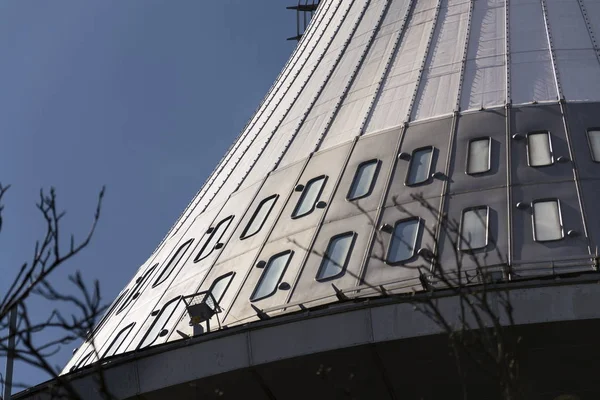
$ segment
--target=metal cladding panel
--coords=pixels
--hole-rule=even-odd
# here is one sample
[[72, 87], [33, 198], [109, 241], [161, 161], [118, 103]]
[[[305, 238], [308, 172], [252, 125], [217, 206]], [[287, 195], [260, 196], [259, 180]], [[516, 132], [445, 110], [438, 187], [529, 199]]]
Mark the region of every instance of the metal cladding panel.
[[428, 54], [422, 77], [420, 81], [411, 120], [418, 120], [451, 113], [455, 110], [461, 78], [470, 10], [470, 0], [443, 0], [439, 11], [438, 20], [433, 36], [431, 48]]
[[504, 104], [506, 97], [506, 52], [505, 3], [501, 0], [477, 0], [473, 2], [473, 7], [470, 26], [469, 41], [466, 57], [466, 62], [460, 104], [461, 110], [476, 109]]
[[591, 253], [595, 255], [600, 253], [600, 222], [600, 207], [598, 206], [600, 203], [600, 193], [598, 190], [598, 186], [600, 182], [599, 178], [592, 180], [585, 180], [581, 182], [582, 201], [585, 212], [590, 243]]
[[[443, 180], [432, 176], [436, 172], [445, 170], [448, 151], [448, 146], [453, 118], [444, 119], [410, 126], [405, 130], [400, 151], [401, 155], [398, 160], [385, 205], [390, 206], [414, 201], [416, 195], [425, 198], [436, 197], [442, 195]], [[425, 182], [412, 186], [407, 186], [407, 178], [411, 165], [411, 160], [402, 158], [402, 152], [410, 156], [416, 150], [433, 146], [433, 156], [428, 178]]]
[[[306, 160], [298, 163], [290, 165], [272, 172], [266, 179], [250, 206], [248, 211], [241, 220], [237, 228], [233, 234], [229, 244], [223, 249], [219, 261], [230, 259], [244, 253], [250, 249], [260, 246], [269, 233], [286, 203], [289, 195], [293, 190], [296, 185], [301, 173], [305, 166]], [[276, 201], [267, 217], [266, 217], [261, 229], [256, 234], [241, 239], [244, 231], [250, 222], [262, 201], [272, 196], [278, 196]]]
[[[556, 268], [569, 259], [578, 259], [583, 264], [583, 260], [589, 257], [588, 244], [584, 234], [583, 220], [576, 188], [574, 182], [551, 183], [512, 187], [512, 193], [514, 210], [512, 214], [513, 254], [513, 268], [516, 274], [526, 273], [533, 269], [537, 273], [552, 273], [553, 263]], [[526, 209], [518, 209], [514, 206], [520, 202], [531, 205], [534, 201], [544, 199], [558, 199], [560, 203], [560, 208], [562, 224], [563, 238], [559, 240], [542, 242], [534, 240], [532, 213], [532, 207], [530, 206]], [[566, 235], [571, 229], [578, 234], [572, 238]]]
[[583, 180], [592, 179], [598, 179], [600, 171], [600, 162], [594, 160], [592, 150], [588, 136], [588, 130], [600, 129], [600, 115], [597, 104], [568, 104], [566, 107], [569, 134], [575, 156], [574, 160], [579, 178]]
[[[202, 238], [194, 247], [190, 256], [181, 266], [180, 271], [176, 276], [172, 285], [176, 285], [180, 283], [189, 281], [191, 276], [196, 274], [198, 270], [204, 270], [211, 267], [221, 254], [222, 250], [217, 248], [220, 243], [226, 248], [233, 235], [240, 220], [246, 213], [250, 202], [253, 200], [262, 183], [262, 181], [243, 190], [234, 193], [216, 216], [211, 223], [200, 224], [196, 224], [195, 232], [190, 229], [190, 236], [202, 236]], [[182, 295], [190, 294], [192, 293], [178, 293]], [[196, 282], [197, 287], [201, 282]], [[211, 229], [211, 233], [207, 232]]]
[[564, 98], [568, 100], [575, 100], [596, 101], [600, 100], [600, 61], [592, 43], [582, 12], [581, 5], [577, 1], [559, 0], [546, 0], [548, 27], [552, 40], [552, 47], [556, 56], [556, 60], [558, 79], [561, 86]]
[[[306, 306], [312, 307], [321, 304], [335, 301], [335, 292], [331, 284], [342, 290], [353, 288], [360, 277], [360, 272], [363, 265], [369, 241], [374, 228], [375, 212], [357, 214], [340, 221], [326, 223], [321, 226], [303, 269], [296, 282], [290, 299], [290, 303], [305, 302]], [[354, 232], [355, 237], [347, 258], [347, 264], [343, 266], [343, 271], [339, 276], [321, 281], [315, 280], [326, 252], [330, 240], [337, 235], [343, 234]]]
[[419, 79], [421, 70], [435, 25], [439, 0], [421, 0], [416, 3], [402, 39], [399, 49], [396, 53], [381, 88], [372, 113], [368, 122], [365, 132], [369, 133], [383, 129], [397, 126], [408, 120], [409, 114], [413, 100], [413, 95]]
[[[449, 172], [451, 179], [448, 184], [448, 192], [452, 194], [473, 191], [478, 191], [507, 185], [506, 128], [506, 119], [504, 109], [496, 109], [463, 115], [458, 119], [453, 148], [453, 152]], [[472, 140], [490, 138], [489, 171], [470, 175], [466, 172], [469, 153], [469, 146]]]
[[[565, 133], [563, 117], [559, 106], [545, 106], [541, 107], [523, 107], [511, 109], [511, 135], [519, 134], [517, 138], [511, 138], [511, 167], [512, 181], [513, 185], [524, 184], [530, 184], [569, 180], [573, 180], [573, 165], [570, 161], [569, 147]], [[550, 165], [536, 167], [530, 166], [529, 153], [529, 147], [527, 135], [538, 132], [548, 132], [550, 136], [552, 164]], [[559, 157], [563, 157], [564, 162], [559, 161]]]
[[[366, 269], [362, 271], [362, 282], [374, 285], [385, 283], [386, 290], [397, 292], [410, 292], [422, 289], [419, 279], [419, 272], [425, 272], [430, 268], [429, 263], [416, 254], [420, 248], [433, 249], [434, 241], [433, 233], [436, 229], [437, 221], [430, 211], [423, 206], [419, 201], [398, 206], [387, 207], [383, 212], [380, 227], [386, 224], [392, 227], [399, 221], [415, 218], [419, 218], [421, 222], [414, 248], [414, 256], [398, 265], [391, 265], [385, 260], [393, 234], [380, 230], [376, 230]], [[429, 201], [429, 206], [436, 210], [439, 206], [439, 198]]]
[[[446, 272], [459, 270], [466, 271], [478, 268], [484, 268], [507, 264], [508, 258], [507, 194], [505, 188], [494, 189], [448, 196], [446, 199], [445, 210], [448, 216], [449, 224], [444, 224], [440, 230], [441, 235], [438, 259]], [[488, 206], [488, 219], [486, 223], [487, 239], [487, 245], [480, 249], [469, 250], [469, 239], [465, 233], [460, 231], [462, 213], [472, 207]], [[460, 250], [460, 239], [464, 240], [466, 250]]]
[[293, 141], [283, 157], [281, 165], [303, 159], [307, 153], [314, 151], [322, 138], [326, 133], [334, 116], [338, 109], [341, 102], [361, 65], [376, 32], [373, 26], [378, 26], [372, 22], [373, 17], [383, 17], [387, 1], [381, 0], [373, 3], [365, 2], [356, 18], [346, 50], [341, 53], [341, 57], [335, 60], [335, 68], [328, 78], [327, 82], [307, 117], [299, 130], [297, 139]]
[[322, 147], [326, 148], [350, 139], [358, 134], [362, 129], [367, 118], [390, 62], [398, 46], [406, 19], [410, 10], [411, 1], [407, 0], [389, 2], [383, 21], [363, 62], [361, 68], [357, 71], [357, 75], [341, 105], [328, 132], [323, 141]]
[[[384, 133], [362, 137], [356, 143], [339, 183], [339, 187], [331, 201], [331, 205], [325, 216], [325, 222], [335, 221], [374, 210], [378, 208], [385, 188], [387, 184], [387, 175], [396, 158], [396, 148], [400, 133], [400, 129], [395, 129]], [[377, 170], [372, 189], [367, 196], [352, 200], [347, 199], [358, 169], [361, 165], [372, 160], [378, 160]]]
[[510, 79], [510, 86], [511, 100], [513, 104], [520, 104], [532, 102], [553, 101], [558, 100], [558, 95], [543, 13], [540, 0], [509, 0], [509, 9]]
[[323, 50], [316, 61], [310, 77], [305, 84], [283, 119], [273, 131], [273, 135], [268, 139], [255, 164], [248, 175], [247, 182], [251, 182], [258, 179], [275, 167], [290, 145], [298, 136], [297, 134], [327, 83], [335, 67], [337, 59], [342, 56], [351, 37], [355, 23], [352, 18], [346, 19], [347, 15], [358, 19], [358, 14], [350, 12], [355, 3], [361, 3], [365, 0], [352, 0], [342, 3], [329, 29], [333, 29], [329, 42]]
[[[335, 148], [329, 149], [314, 155], [309, 161], [298, 182], [305, 187], [314, 179], [321, 177], [325, 178], [321, 191], [315, 203], [321, 201], [325, 202], [325, 206], [328, 207], [337, 187], [337, 183], [345, 163], [353, 146], [353, 143], [346, 143]], [[315, 226], [319, 224], [325, 212], [325, 208], [319, 208], [314, 204], [311, 211], [305, 215], [294, 218], [292, 216], [301, 199], [303, 198], [304, 191], [294, 191], [290, 197], [282, 213], [273, 230], [269, 236], [268, 241], [277, 240], [288, 236], [293, 233], [301, 231]]]
[[271, 257], [287, 251], [292, 251], [291, 257], [288, 261], [287, 265], [278, 281], [277, 286], [272, 294], [264, 298], [251, 302], [250, 299], [265, 269], [255, 267], [251, 269], [247, 279], [237, 296], [233, 305], [227, 313], [224, 320], [225, 325], [241, 321], [248, 322], [258, 318], [256, 311], [251, 307], [253, 306], [262, 310], [272, 308], [276, 308], [272, 313], [278, 313], [283, 311], [289, 291], [282, 286], [281, 283], [287, 283], [290, 287], [294, 284], [294, 280], [299, 270], [303, 264], [306, 256], [309, 251], [311, 242], [315, 232], [315, 228], [309, 229], [266, 244], [260, 253], [258, 260], [268, 262]]
[[326, 41], [320, 39], [325, 35], [333, 17], [341, 2], [330, 2], [321, 7], [299, 47], [263, 102], [260, 108], [218, 166], [191, 204], [188, 213], [197, 208], [202, 212], [235, 169], [239, 169], [238, 165], [243, 158], [257, 158], [269, 133], [274, 130], [274, 126], [266, 123], [273, 124], [281, 120], [310, 76], [307, 72], [315, 61], [315, 57], [323, 51]]
[[[200, 286], [194, 288], [195, 292], [202, 292], [210, 289], [212, 284], [219, 278], [230, 273], [233, 273], [230, 283], [224, 292], [218, 306], [222, 311], [210, 319], [210, 330], [213, 331], [223, 325], [224, 319], [228, 312], [238, 292], [242, 286], [248, 274], [255, 265], [255, 260], [261, 248], [249, 249], [245, 254], [215, 265], [204, 278]], [[170, 335], [168, 341], [181, 340], [181, 336], [176, 332], [178, 330], [193, 337], [193, 330], [189, 323], [190, 319], [186, 312], [182, 317], [177, 324]], [[206, 323], [202, 323], [204, 332], [208, 331]]]

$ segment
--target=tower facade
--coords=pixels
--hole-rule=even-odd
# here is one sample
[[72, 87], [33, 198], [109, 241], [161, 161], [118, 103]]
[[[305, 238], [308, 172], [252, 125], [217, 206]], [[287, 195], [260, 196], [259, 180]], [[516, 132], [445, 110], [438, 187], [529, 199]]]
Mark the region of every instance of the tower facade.
[[[349, 301], [426, 291], [433, 263], [456, 267], [456, 254], [462, 254], [463, 272], [481, 269], [499, 281], [515, 285], [541, 278], [595, 274], [600, 232], [597, 183], [600, 179], [600, 48], [596, 39], [600, 32], [600, 2], [594, 0], [322, 0], [304, 36], [256, 112], [171, 230], [114, 302], [107, 314], [74, 355], [63, 373], [76, 373], [95, 363], [133, 363], [149, 383], [126, 395], [157, 393], [184, 383], [242, 370], [241, 365], [229, 366], [228, 349], [220, 352], [226, 366], [188, 376], [191, 364], [176, 366], [189, 343], [202, 345], [209, 361], [231, 332], [251, 332], [267, 323], [277, 330], [250, 343], [249, 367], [361, 344], [352, 318], [330, 325], [334, 338], [312, 337], [309, 332], [322, 332], [315, 326], [302, 328], [306, 353], [287, 351], [297, 344], [286, 342], [290, 320], [314, 325], [318, 319], [301, 317], [312, 310], [333, 310]], [[596, 318], [596, 314], [574, 306], [560, 315], [549, 313], [543, 320], [537, 307], [522, 317], [522, 324]], [[544, 294], [558, 303], [569, 289], [593, 299], [599, 296], [588, 287], [570, 286], [560, 295], [541, 286], [523, 291], [523, 299]], [[399, 323], [396, 316], [390, 324], [411, 325], [411, 333], [400, 333], [406, 339], [432, 334], [425, 322], [408, 317]], [[180, 372], [158, 374], [158, 364], [141, 362], [159, 354], [173, 357], [169, 365]], [[371, 332], [371, 341], [401, 340], [391, 334]], [[257, 383], [266, 393], [276, 390], [264, 375]], [[444, 226], [444, 217], [456, 222], [455, 238]], [[270, 343], [269, 357], [257, 355]], [[236, 377], [241, 388], [246, 375]]]

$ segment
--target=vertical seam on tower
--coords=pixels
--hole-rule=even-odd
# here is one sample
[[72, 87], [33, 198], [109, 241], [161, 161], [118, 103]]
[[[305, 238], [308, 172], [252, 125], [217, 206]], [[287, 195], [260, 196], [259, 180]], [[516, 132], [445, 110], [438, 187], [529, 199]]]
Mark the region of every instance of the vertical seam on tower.
[[381, 75], [377, 83], [369, 104], [361, 123], [359, 130], [359, 135], [363, 135], [365, 133], [365, 129], [372, 116], [374, 106], [378, 101], [380, 97], [383, 84], [389, 74], [393, 59], [395, 59], [406, 30], [405, 31], [406, 24], [412, 14], [416, 0], [411, 0], [407, 8], [401, 25], [397, 33], [392, 49], [389, 54]]
[[[325, 48], [318, 58], [298, 92], [295, 95], [288, 108], [284, 112], [282, 116], [276, 124], [270, 134], [266, 139], [262, 147], [260, 148], [256, 157], [251, 163], [250, 167], [245, 171], [243, 176], [237, 185], [234, 191], [239, 189], [244, 182], [250, 172], [256, 164], [257, 162], [275, 134], [295, 104], [298, 98], [303, 91], [313, 74], [317, 69], [332, 43], [339, 29], [351, 7], [350, 6], [341, 21], [342, 21], [336, 28], [335, 32], [325, 47]], [[326, 26], [323, 31], [323, 35], [333, 19], [333, 15], [327, 22]], [[335, 10], [333, 14], [335, 15], [338, 11], [339, 7], [342, 2], [338, 2]], [[288, 88], [291, 87], [291, 83]], [[315, 45], [314, 50], [317, 46]]]
[[424, 53], [424, 56], [419, 69], [417, 78], [407, 113], [403, 122], [407, 122], [411, 121], [412, 113], [415, 101], [419, 90], [421, 86], [421, 81], [423, 76], [423, 72], [425, 68], [430, 55], [429, 51], [437, 28], [438, 23], [439, 13], [441, 6], [443, 0], [438, 0], [433, 19], [432, 25]]
[[572, 146], [572, 142], [566, 116], [565, 105], [566, 101], [560, 84], [559, 75], [551, 32], [548, 19], [547, 11], [546, 0], [539, 0], [541, 1], [544, 20], [548, 39], [548, 43], [552, 61], [558, 93], [559, 106], [563, 122], [564, 131], [570, 157], [574, 182], [581, 214], [582, 224], [588, 245], [588, 253], [591, 253], [584, 208], [578, 174], [574, 152]]
[[600, 63], [600, 50], [595, 36], [593, 30], [585, 5], [584, 0], [578, 0], [579, 7], [585, 22], [588, 33], [590, 37], [594, 52], [599, 63]]
[[511, 115], [512, 109], [510, 67], [511, 63], [510, 54], [510, 0], [505, 0], [505, 80], [506, 101], [505, 106], [505, 133], [506, 169], [506, 186], [507, 202], [506, 206], [507, 232], [507, 249], [506, 262], [510, 270], [512, 263], [512, 250], [513, 246], [512, 223], [512, 192], [511, 165], [512, 161], [511, 150]]
[[570, 128], [567, 119], [567, 114], [564, 100], [559, 104], [566, 136], [570, 159], [571, 161], [575, 186], [581, 213], [582, 224], [588, 247], [588, 253], [592, 254], [590, 238], [588, 233], [586, 216], [580, 183], [579, 175], [577, 170], [577, 166], [574, 152], [572, 148], [572, 143], [570, 135]]
[[464, 83], [464, 77], [466, 69], [467, 58], [470, 38], [470, 32], [471, 28], [474, 5], [475, 0], [470, 0], [469, 9], [466, 32], [465, 43], [463, 50], [463, 54], [461, 62], [461, 68], [459, 74], [459, 79], [458, 90], [456, 100], [454, 107], [454, 111], [460, 111], [460, 106], [462, 91], [462, 87]]
[[[470, 38], [470, 34], [474, 4], [475, 0], [470, 0], [464, 47], [462, 57], [458, 91], [456, 99], [449, 139], [448, 140], [448, 147], [446, 157], [446, 163], [444, 171], [445, 175], [448, 176], [452, 162], [453, 151], [454, 139], [457, 134], [457, 127], [459, 119], [460, 103], [462, 90], [461, 90], [464, 78], [464, 74], [466, 69], [467, 56]], [[438, 211], [438, 215], [435, 232], [433, 253], [437, 255], [439, 246], [444, 215], [444, 210], [446, 206], [449, 186], [447, 178], [442, 183], [441, 197]]]
[[560, 83], [559, 76], [553, 42], [548, 19], [547, 11], [546, 0], [540, 0], [546, 33], [547, 37], [548, 45], [548, 49], [550, 54], [557, 91], [557, 96], [559, 101], [564, 98], [563, 95], [562, 88]]
[[[436, 228], [434, 232], [433, 254], [438, 254], [438, 249], [440, 246], [439, 241], [440, 241], [444, 215], [444, 209], [446, 205], [446, 200], [449, 195], [447, 192], [448, 190], [448, 179], [443, 179], [440, 202], [437, 215]], [[459, 111], [454, 111], [452, 118], [452, 125], [450, 131], [450, 137], [448, 141], [448, 146], [446, 163], [444, 172], [445, 176], [449, 176], [449, 171], [452, 159], [454, 141], [454, 137], [457, 133], [457, 128], [459, 117]], [[431, 270], [433, 270], [433, 260], [431, 263]]]
[[505, 84], [506, 104], [512, 104], [511, 93], [511, 78], [510, 71], [511, 73], [510, 65], [511, 61], [510, 54], [510, 17], [509, 0], [505, 0]]
[[[345, 54], [348, 47], [353, 38], [364, 15], [370, 4], [371, 0], [366, 0], [359, 17], [356, 21], [349, 36], [342, 45], [342, 49], [339, 53], [321, 85], [305, 111], [290, 138], [284, 147], [276, 161], [272, 169], [273, 170], [277, 169], [280, 163], [303, 126], [308, 117], [323, 91], [327, 85], [331, 77]], [[334, 36], [338, 35], [340, 27], [344, 24], [344, 20], [355, 4], [355, 0], [352, 0], [352, 2], [345, 17], [340, 23], [336, 31]]]
[[314, 152], [318, 151], [334, 120], [337, 116], [342, 105], [360, 70], [377, 36], [391, 4], [391, 0], [386, 0], [386, 3], [381, 12], [378, 21], [368, 42], [364, 49], [360, 59], [351, 74], [351, 76], [348, 80], [342, 94], [339, 98], [329, 119], [315, 146]]
[[[231, 158], [241, 142], [249, 135], [250, 130], [254, 128], [255, 123], [259, 120], [263, 113], [269, 106], [275, 95], [283, 85], [283, 82], [287, 79], [294, 67], [301, 58], [302, 53], [306, 50], [305, 44], [309, 43], [307, 36], [312, 37], [317, 30], [323, 20], [316, 19], [321, 17], [321, 13], [325, 16], [332, 2], [330, 1], [327, 5], [326, 10], [316, 14], [314, 19], [315, 23], [309, 25], [310, 35], [305, 34], [302, 41], [298, 45], [292, 55], [271, 87], [252, 117], [248, 121], [219, 162], [203, 186], [196, 194], [185, 208], [178, 219], [177, 223], [173, 225], [154, 251], [155, 253], [158, 249], [171, 234], [175, 234], [187, 220], [191, 214], [202, 200], [214, 182], [216, 178]], [[283, 100], [289, 88], [298, 76], [302, 68], [299, 68], [284, 92], [278, 104]], [[310, 51], [304, 63], [307, 62], [314, 48]], [[277, 107], [276, 105], [267, 118], [267, 121]], [[201, 212], [203, 212], [212, 200], [213, 196]], [[318, 11], [322, 10], [326, 7], [320, 7]], [[253, 138], [248, 147], [249, 148], [254, 140]], [[298, 56], [292, 63], [292, 61], [297, 54]]]

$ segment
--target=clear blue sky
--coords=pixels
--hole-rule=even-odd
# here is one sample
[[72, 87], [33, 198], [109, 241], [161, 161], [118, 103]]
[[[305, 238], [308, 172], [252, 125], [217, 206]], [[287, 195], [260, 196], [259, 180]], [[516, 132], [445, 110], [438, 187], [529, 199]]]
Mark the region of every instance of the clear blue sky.
[[[95, 198], [102, 185], [108, 186], [99, 229], [90, 247], [73, 262], [66, 265], [58, 282], [62, 285], [65, 275], [79, 269], [88, 280], [99, 279], [104, 300], [113, 299], [166, 233], [254, 111], [296, 45], [284, 39], [295, 34], [295, 15], [284, 8], [296, 0], [113, 0], [59, 0], [53, 1], [3, 0], [0, 9], [0, 182], [14, 185], [5, 198], [4, 226], [0, 236], [0, 291], [22, 263], [31, 257], [34, 242], [43, 232], [43, 224], [35, 206], [40, 187], [56, 186], [61, 206], [67, 210], [64, 229], [81, 235], [86, 232], [92, 217]], [[45, 380], [44, 375], [21, 366], [16, 371], [16, 380], [32, 384]], [[65, 364], [72, 351], [69, 347], [52, 359], [55, 364]]]

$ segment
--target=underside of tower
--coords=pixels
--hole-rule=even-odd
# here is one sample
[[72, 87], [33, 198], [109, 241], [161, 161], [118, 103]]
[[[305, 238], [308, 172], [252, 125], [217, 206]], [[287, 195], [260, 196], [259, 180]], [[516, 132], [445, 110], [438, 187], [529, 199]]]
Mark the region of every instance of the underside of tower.
[[[578, 376], [561, 386], [543, 353], [566, 360], [573, 351], [546, 338], [536, 347], [541, 332], [550, 332], [589, 355], [599, 351], [591, 336], [579, 333], [597, 327], [598, 264], [600, 181], [600, 45], [600, 0], [322, 0], [301, 41], [250, 121], [153, 254], [146, 260], [63, 371], [81, 380], [82, 389], [93, 365], [105, 365], [109, 379], [124, 379], [118, 398], [208, 398], [212, 396], [293, 399], [315, 393], [337, 399], [322, 376], [342, 371], [336, 384], [355, 398], [437, 398], [452, 383], [431, 365], [449, 365], [446, 348], [438, 343], [440, 330], [412, 308], [412, 298], [448, 289], [437, 271], [450, 271], [454, 283], [477, 287], [489, 283], [514, 293], [516, 326], [538, 354], [524, 356], [534, 395], [558, 396], [562, 390], [581, 389], [580, 399], [598, 390], [576, 359], [563, 363]], [[360, 383], [341, 384], [352, 373]], [[546, 375], [553, 384], [539, 385]], [[293, 382], [294, 374], [307, 380]], [[288, 386], [305, 386], [296, 392]]]

